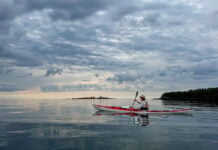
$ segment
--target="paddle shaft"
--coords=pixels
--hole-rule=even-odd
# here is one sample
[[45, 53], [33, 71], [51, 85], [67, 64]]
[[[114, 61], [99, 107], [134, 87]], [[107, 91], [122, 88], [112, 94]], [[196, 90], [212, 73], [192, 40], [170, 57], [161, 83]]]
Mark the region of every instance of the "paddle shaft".
[[132, 106], [132, 108], [138, 95], [138, 91], [137, 90], [135, 97], [134, 102], [133, 100]]

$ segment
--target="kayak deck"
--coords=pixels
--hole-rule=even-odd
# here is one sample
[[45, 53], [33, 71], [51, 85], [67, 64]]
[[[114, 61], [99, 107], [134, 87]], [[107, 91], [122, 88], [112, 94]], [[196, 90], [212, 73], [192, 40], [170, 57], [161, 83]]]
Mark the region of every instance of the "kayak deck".
[[141, 111], [141, 110], [133, 108], [134, 107], [129, 107], [115, 106], [106, 106], [93, 104], [93, 106], [94, 106], [96, 110], [104, 110], [111, 111], [122, 112], [137, 111]]
[[187, 109], [175, 110], [142, 110], [131, 107], [124, 106], [126, 107], [118, 106], [106, 106], [93, 104], [94, 108], [97, 110], [109, 111], [118, 112], [127, 112], [139, 114], [171, 114], [190, 113], [194, 110], [191, 109]]

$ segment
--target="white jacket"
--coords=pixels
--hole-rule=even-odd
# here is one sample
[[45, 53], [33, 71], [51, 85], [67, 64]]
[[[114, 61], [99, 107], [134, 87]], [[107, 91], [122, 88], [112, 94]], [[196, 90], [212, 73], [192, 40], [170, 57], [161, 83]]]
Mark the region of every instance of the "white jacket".
[[134, 108], [138, 109], [149, 108], [149, 106], [146, 100], [140, 102], [138, 101], [136, 101], [139, 105]]

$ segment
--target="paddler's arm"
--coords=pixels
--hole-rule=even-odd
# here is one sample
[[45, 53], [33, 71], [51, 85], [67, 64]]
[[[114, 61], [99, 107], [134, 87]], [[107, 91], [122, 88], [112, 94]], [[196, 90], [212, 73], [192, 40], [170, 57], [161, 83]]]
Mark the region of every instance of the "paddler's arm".
[[139, 104], [141, 104], [141, 102], [140, 102], [135, 99], [134, 101], [138, 103]]

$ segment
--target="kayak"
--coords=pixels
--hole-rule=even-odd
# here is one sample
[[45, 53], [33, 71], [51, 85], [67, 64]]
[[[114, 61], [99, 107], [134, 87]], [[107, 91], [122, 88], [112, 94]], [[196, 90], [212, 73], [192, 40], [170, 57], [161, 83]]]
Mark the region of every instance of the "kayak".
[[188, 114], [192, 113], [193, 110], [191, 109], [187, 109], [171, 110], [143, 110], [137, 109], [133, 107], [127, 106], [106, 106], [93, 104], [93, 107], [97, 110], [107, 111], [118, 112], [122, 113], [124, 112], [128, 113], [143, 114]]

